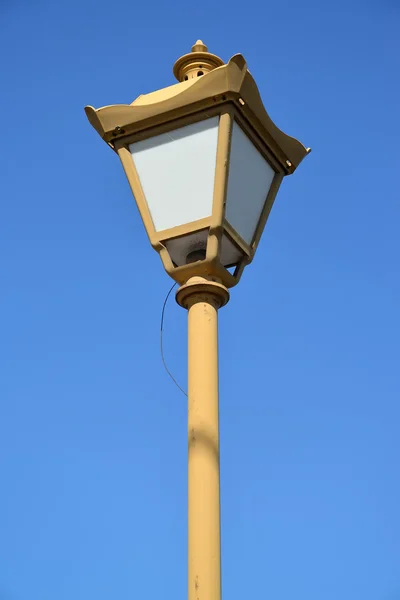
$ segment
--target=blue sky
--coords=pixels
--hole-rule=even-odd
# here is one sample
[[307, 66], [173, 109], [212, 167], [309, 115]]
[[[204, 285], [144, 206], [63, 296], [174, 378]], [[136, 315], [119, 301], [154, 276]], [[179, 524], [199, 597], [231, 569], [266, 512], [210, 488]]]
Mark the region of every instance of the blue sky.
[[[0, 600], [108, 600], [112, 598], [161, 598], [168, 600], [186, 597], [186, 400], [163, 371], [159, 350], [159, 313], [170, 282], [156, 254], [150, 247], [117, 157], [104, 145], [86, 121], [83, 106], [130, 102], [138, 95], [173, 83], [172, 64], [200, 37], [225, 60], [239, 51], [244, 55], [272, 117], [282, 129], [314, 149], [293, 177], [284, 181], [256, 257], [220, 317], [223, 596], [227, 599], [268, 598], [279, 600], [396, 600], [400, 599], [399, 282], [399, 4], [394, 0], [253, 2], [242, 4], [205, 1], [198, 3], [3, 0], [0, 4], [1, 128], [0, 279], [1, 283], [0, 404]], [[170, 369], [186, 385], [186, 313], [171, 300], [166, 312], [165, 347]]]

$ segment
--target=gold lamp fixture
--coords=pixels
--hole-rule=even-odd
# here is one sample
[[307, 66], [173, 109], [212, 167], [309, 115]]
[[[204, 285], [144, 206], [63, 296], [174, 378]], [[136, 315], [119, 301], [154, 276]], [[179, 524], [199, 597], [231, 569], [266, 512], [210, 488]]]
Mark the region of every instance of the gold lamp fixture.
[[119, 155], [153, 248], [158, 252], [168, 274], [182, 285], [192, 276], [205, 276], [216, 278], [228, 287], [234, 286], [239, 280], [245, 266], [252, 261], [263, 230], [283, 178], [292, 174], [309, 151], [298, 141], [279, 130], [267, 113], [254, 80], [242, 55], [236, 54], [225, 64], [199, 40], [192, 48], [192, 52], [177, 59], [173, 71], [178, 81], [175, 85], [140, 96], [130, 104], [114, 105], [96, 109], [88, 105], [85, 109], [89, 121], [106, 143]]

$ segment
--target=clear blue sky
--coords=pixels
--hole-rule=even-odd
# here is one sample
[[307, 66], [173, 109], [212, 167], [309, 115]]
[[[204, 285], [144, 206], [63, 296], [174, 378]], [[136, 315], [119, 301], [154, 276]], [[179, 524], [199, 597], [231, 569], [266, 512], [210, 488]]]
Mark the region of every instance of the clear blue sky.
[[[0, 0], [1, 131], [0, 276], [1, 285], [0, 394], [0, 600], [177, 599], [186, 598], [186, 400], [163, 371], [159, 350], [159, 313], [170, 282], [156, 253], [150, 247], [120, 164], [88, 124], [82, 107], [131, 102], [136, 96], [173, 83], [172, 63], [200, 37], [225, 60], [239, 51], [245, 56], [271, 116], [281, 128], [314, 149], [295, 174], [284, 182], [257, 255], [220, 317], [223, 595], [226, 600], [399, 600], [400, 578], [399, 187], [399, 6], [397, 0], [250, 2], [177, 2]], [[171, 300], [166, 313], [165, 346], [171, 371], [186, 386], [186, 313]]]

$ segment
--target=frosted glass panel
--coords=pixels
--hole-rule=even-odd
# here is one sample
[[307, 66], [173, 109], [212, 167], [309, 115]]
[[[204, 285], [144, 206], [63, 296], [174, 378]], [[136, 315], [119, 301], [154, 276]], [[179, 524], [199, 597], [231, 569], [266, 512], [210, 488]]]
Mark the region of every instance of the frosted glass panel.
[[242, 238], [250, 245], [257, 225], [269, 190], [274, 177], [276, 173], [235, 121], [233, 126], [227, 196], [226, 219]]
[[196, 251], [202, 251], [205, 256], [208, 234], [208, 229], [204, 229], [181, 237], [170, 239], [164, 242], [172, 260], [177, 266], [185, 265], [189, 262], [188, 255]]
[[210, 216], [212, 211], [219, 117], [214, 117], [145, 140], [134, 143], [129, 146], [149, 208], [156, 231], [160, 231]]
[[[201, 251], [205, 256], [209, 232], [207, 228], [190, 234], [170, 239], [164, 242], [167, 249], [173, 262], [178, 266], [184, 265], [190, 262], [190, 256], [197, 251], [199, 252], [198, 257], [201, 257]], [[230, 240], [226, 234], [223, 234], [221, 242], [221, 261], [224, 266], [235, 264], [239, 262], [242, 257], [242, 251]]]
[[230, 240], [226, 234], [223, 234], [221, 242], [221, 261], [224, 266], [233, 265], [237, 264], [241, 259], [243, 255], [242, 251]]

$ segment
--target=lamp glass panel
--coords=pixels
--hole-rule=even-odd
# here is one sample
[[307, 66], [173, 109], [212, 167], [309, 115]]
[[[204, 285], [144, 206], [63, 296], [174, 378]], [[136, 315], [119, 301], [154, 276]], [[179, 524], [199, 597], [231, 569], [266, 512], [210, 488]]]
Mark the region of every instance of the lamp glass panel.
[[219, 116], [195, 123], [134, 143], [129, 146], [156, 231], [160, 231], [211, 216], [212, 210], [218, 134]]
[[243, 258], [243, 253], [241, 249], [233, 243], [229, 237], [224, 233], [222, 237], [221, 244], [221, 263], [226, 267], [231, 265], [235, 265]]
[[226, 213], [225, 217], [229, 223], [247, 244], [251, 244], [258, 223], [270, 188], [276, 173], [238, 124], [234, 122], [233, 126], [230, 159], [227, 195]]
[[[169, 239], [163, 242], [167, 249], [173, 262], [177, 266], [181, 266], [191, 262], [191, 255], [195, 261], [197, 253], [197, 261], [205, 257], [209, 233], [208, 229], [203, 229], [189, 234], [174, 238]], [[241, 249], [236, 246], [224, 232], [221, 241], [220, 258], [223, 266], [235, 265], [240, 261], [243, 255]]]
[[208, 236], [208, 229], [204, 229], [192, 233], [175, 238], [172, 238], [164, 242], [172, 260], [176, 266], [181, 266], [191, 262], [189, 256], [196, 252], [205, 256]]

